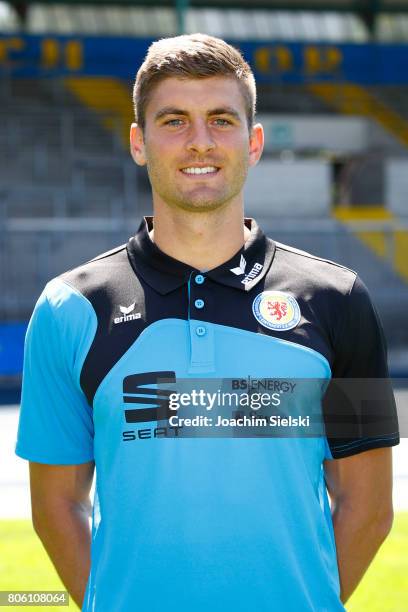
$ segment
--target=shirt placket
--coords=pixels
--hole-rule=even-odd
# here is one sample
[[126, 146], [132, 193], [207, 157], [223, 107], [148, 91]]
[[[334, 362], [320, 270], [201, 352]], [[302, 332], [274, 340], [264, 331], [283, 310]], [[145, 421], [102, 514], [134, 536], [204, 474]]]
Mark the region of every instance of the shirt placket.
[[214, 306], [214, 297], [211, 293], [211, 281], [202, 273], [191, 273], [188, 283], [189, 315], [188, 319], [191, 351], [190, 352], [189, 373], [210, 373], [215, 371], [215, 349], [214, 326], [211, 322], [211, 311]]

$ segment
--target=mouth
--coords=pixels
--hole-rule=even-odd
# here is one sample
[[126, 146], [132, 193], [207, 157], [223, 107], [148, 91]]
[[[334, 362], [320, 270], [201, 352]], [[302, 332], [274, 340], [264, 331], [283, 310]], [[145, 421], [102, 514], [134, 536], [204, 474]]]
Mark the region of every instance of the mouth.
[[204, 167], [192, 166], [186, 167], [181, 169], [181, 172], [185, 175], [192, 177], [202, 177], [204, 176], [209, 177], [214, 176], [220, 171], [219, 167], [209, 165]]

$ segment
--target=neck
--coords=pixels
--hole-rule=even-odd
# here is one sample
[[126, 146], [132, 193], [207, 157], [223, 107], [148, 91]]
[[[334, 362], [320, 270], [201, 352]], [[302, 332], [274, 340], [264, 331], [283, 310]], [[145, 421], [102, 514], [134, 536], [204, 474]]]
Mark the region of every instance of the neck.
[[164, 204], [154, 205], [154, 226], [149, 236], [163, 252], [174, 258], [200, 270], [210, 270], [229, 260], [243, 245], [250, 234], [250, 230], [244, 226], [243, 202], [239, 204], [229, 205], [219, 210], [202, 213], [175, 210]]

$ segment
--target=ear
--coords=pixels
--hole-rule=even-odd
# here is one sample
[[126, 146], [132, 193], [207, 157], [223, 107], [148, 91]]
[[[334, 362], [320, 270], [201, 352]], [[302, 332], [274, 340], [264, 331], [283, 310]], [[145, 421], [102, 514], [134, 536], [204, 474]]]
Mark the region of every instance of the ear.
[[262, 154], [264, 146], [264, 134], [263, 127], [260, 123], [256, 123], [253, 127], [251, 131], [249, 143], [249, 166], [255, 166], [259, 160]]
[[144, 140], [143, 132], [140, 126], [136, 123], [132, 123], [130, 130], [130, 151], [132, 156], [134, 160], [137, 165], [142, 166], [146, 164]]

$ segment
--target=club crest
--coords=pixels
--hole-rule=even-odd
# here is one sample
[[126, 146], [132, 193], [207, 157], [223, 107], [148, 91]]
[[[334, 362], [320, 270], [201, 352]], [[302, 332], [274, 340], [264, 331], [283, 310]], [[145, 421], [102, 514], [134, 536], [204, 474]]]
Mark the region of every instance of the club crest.
[[289, 330], [297, 326], [300, 321], [301, 315], [299, 306], [295, 298], [288, 293], [276, 291], [268, 291], [258, 294], [254, 300], [252, 307], [253, 313], [255, 317], [263, 326], [276, 331], [284, 331]]

